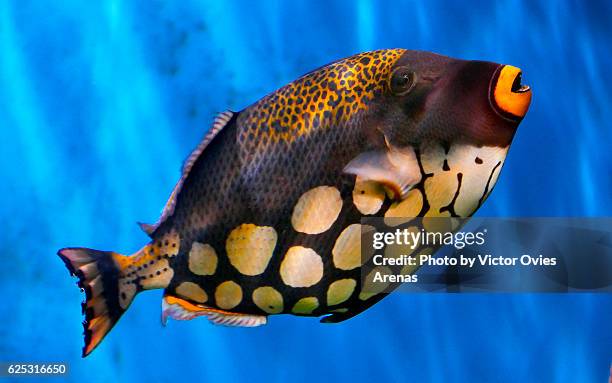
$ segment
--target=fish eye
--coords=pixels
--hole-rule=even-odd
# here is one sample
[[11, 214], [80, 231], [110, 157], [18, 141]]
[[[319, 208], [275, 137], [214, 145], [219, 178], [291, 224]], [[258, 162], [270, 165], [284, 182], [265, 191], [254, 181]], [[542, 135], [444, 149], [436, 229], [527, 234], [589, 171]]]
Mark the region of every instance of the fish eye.
[[412, 90], [416, 83], [416, 73], [412, 71], [407, 67], [397, 67], [391, 74], [388, 84], [390, 90], [394, 95], [401, 96], [406, 94]]

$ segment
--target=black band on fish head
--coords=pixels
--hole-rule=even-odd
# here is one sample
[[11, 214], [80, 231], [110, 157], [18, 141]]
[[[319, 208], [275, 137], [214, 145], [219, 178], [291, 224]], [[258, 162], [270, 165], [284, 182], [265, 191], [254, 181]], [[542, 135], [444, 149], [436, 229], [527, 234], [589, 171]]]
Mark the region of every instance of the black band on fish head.
[[461, 140], [478, 146], [482, 145], [506, 147], [511, 143], [520, 120], [504, 118], [497, 110], [492, 107], [490, 98], [491, 92], [490, 88], [491, 84], [499, 73], [500, 64], [488, 62], [455, 60], [433, 86], [427, 97], [425, 116], [421, 122], [419, 129], [424, 137], [434, 140], [449, 142]]
[[[394, 145], [401, 146], [411, 145], [417, 146], [426, 141], [449, 143], [460, 141], [479, 146], [483, 145], [504, 147], [510, 145], [521, 118], [509, 118], [500, 112], [500, 106], [522, 117], [526, 111], [527, 104], [520, 99], [528, 96], [516, 74], [517, 69], [490, 62], [461, 60], [426, 52], [406, 51], [386, 73], [386, 89], [373, 103], [375, 107], [370, 115], [376, 125]], [[505, 75], [504, 81], [500, 81], [502, 71]], [[493, 92], [490, 84], [494, 85]], [[494, 97], [493, 104], [490, 97]]]

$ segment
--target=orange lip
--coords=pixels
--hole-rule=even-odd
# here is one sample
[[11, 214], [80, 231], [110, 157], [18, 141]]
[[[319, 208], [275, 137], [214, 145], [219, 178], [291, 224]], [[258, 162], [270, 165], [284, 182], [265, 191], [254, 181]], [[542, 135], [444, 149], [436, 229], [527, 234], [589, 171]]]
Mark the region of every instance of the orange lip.
[[531, 87], [521, 84], [521, 77], [522, 73], [520, 69], [509, 65], [505, 65], [498, 68], [497, 73], [493, 78], [491, 93], [491, 99], [495, 110], [505, 118], [518, 119], [522, 119], [526, 114], [530, 104], [532, 96]]

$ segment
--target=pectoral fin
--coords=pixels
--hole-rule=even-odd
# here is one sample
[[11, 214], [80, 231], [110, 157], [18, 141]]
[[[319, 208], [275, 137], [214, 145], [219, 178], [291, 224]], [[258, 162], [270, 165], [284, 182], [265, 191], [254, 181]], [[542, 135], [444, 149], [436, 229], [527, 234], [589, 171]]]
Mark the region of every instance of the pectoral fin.
[[398, 148], [388, 145], [388, 148], [363, 153], [358, 156], [348, 163], [344, 169], [345, 173], [357, 175], [362, 181], [373, 181], [378, 182], [389, 188], [394, 194], [394, 198], [402, 200], [406, 197], [411, 188], [421, 180], [421, 173], [414, 149], [412, 147]]
[[230, 312], [200, 305], [197, 305], [178, 297], [171, 295], [164, 295], [162, 303], [162, 323], [165, 327], [168, 317], [177, 320], [190, 320], [202, 316], [207, 317], [211, 322], [215, 324], [228, 326], [255, 327], [263, 325], [267, 323], [267, 316], [261, 316]]

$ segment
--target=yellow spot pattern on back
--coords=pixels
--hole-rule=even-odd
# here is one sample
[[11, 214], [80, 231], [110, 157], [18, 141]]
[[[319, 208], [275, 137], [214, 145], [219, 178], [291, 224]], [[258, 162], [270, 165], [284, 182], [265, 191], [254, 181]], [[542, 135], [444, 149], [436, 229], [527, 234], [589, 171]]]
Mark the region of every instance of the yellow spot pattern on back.
[[400, 49], [390, 49], [362, 53], [330, 64], [307, 74], [262, 99], [243, 112], [239, 118], [240, 125], [250, 127], [242, 131], [239, 139], [244, 142], [250, 134], [269, 137], [275, 142], [292, 140], [309, 132], [313, 129], [347, 121], [357, 113], [366, 110], [369, 102], [384, 89], [389, 72], [393, 65], [406, 50]]

